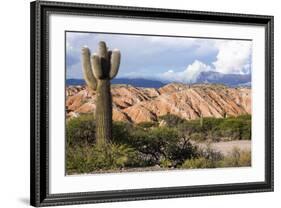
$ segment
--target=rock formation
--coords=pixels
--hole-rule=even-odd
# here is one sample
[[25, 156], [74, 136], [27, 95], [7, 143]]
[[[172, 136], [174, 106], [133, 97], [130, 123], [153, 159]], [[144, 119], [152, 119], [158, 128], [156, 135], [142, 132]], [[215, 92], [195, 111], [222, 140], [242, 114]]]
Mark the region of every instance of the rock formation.
[[[177, 83], [171, 83], [158, 89], [150, 88], [138, 88], [128, 85], [120, 85], [112, 86], [111, 91], [113, 103], [113, 120], [118, 121], [124, 121], [138, 123], [152, 121], [158, 121], [158, 117], [167, 114], [173, 114], [188, 120], [197, 119], [201, 117], [211, 117], [222, 118], [228, 116], [236, 116], [244, 114], [251, 114], [251, 88], [231, 88], [221, 85], [211, 85], [207, 84], [193, 85], [188, 85]], [[95, 100], [96, 94], [95, 92], [91, 94], [88, 89], [82, 86], [69, 86], [66, 91], [67, 97], [66, 102], [67, 116], [70, 118], [78, 115], [76, 114], [93, 112], [96, 107]]]

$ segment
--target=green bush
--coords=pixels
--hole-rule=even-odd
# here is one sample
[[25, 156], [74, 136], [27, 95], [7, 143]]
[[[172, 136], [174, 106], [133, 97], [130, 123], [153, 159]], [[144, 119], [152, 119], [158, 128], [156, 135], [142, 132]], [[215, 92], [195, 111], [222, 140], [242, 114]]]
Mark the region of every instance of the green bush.
[[221, 118], [205, 118], [202, 127], [200, 124], [200, 119], [188, 121], [181, 123], [176, 127], [180, 133], [179, 134], [183, 137], [189, 138], [195, 141], [203, 141], [208, 140], [217, 142], [225, 138], [229, 140], [251, 140], [251, 115], [242, 115], [237, 117]]
[[216, 168], [216, 164], [206, 158], [202, 157], [198, 157], [200, 158], [194, 158], [187, 160], [183, 163], [181, 167], [184, 168], [190, 169], [207, 168]]
[[160, 128], [156, 122], [146, 122], [139, 124], [132, 124], [128, 122], [113, 122], [112, 142], [103, 147], [95, 145], [95, 122], [92, 114], [84, 114], [78, 117], [68, 120], [66, 126], [66, 164], [68, 173], [86, 173], [104, 170], [117, 170], [122, 168], [135, 167], [144, 167], [158, 165], [164, 168], [178, 167], [187, 168], [206, 168], [247, 166], [251, 165], [251, 153], [238, 150], [233, 150], [231, 154], [227, 156], [223, 156], [209, 147], [202, 150], [189, 141], [204, 142], [208, 141], [215, 142], [224, 139], [251, 139], [251, 115], [245, 115], [237, 117], [223, 118], [204, 118], [203, 125], [200, 125], [200, 119], [189, 121], [185, 120], [173, 115], [167, 115], [160, 117], [168, 124]]
[[210, 145], [207, 145], [207, 147], [198, 151], [198, 158], [193, 158], [189, 160], [187, 160], [183, 163], [182, 168], [214, 168], [219, 167], [219, 160], [220, 162], [223, 158], [223, 155], [219, 152], [212, 149]]
[[216, 129], [219, 133], [220, 131], [221, 136], [226, 137], [231, 137], [233, 141], [234, 140], [250, 140], [251, 138], [251, 116], [249, 115], [243, 115], [241, 116], [235, 117], [231, 117], [223, 120], [217, 127]]
[[117, 121], [119, 122], [113, 122], [112, 133], [112, 142], [119, 144], [128, 144], [128, 142], [130, 139], [131, 131], [133, 131], [133, 127], [134, 128], [132, 124], [127, 122], [123, 122]]
[[[67, 151], [68, 157], [69, 163], [68, 167], [71, 169], [77, 169], [81, 172], [87, 172], [87, 170], [94, 170], [98, 168], [107, 169], [118, 167], [119, 161], [127, 157], [119, 157], [116, 151], [121, 150], [123, 151], [121, 147], [124, 146], [128, 149], [134, 149], [135, 157], [134, 155], [134, 161], [132, 155], [127, 152], [123, 155], [129, 155], [130, 161], [123, 164], [124, 166], [129, 167], [129, 166], [140, 167], [158, 165], [166, 166], [163, 161], [170, 161], [173, 163], [168, 166], [176, 166], [180, 164], [185, 160], [196, 154], [196, 148], [189, 142], [181, 138], [176, 128], [160, 127], [146, 128], [148, 125], [139, 125], [133, 126], [132, 124], [123, 122], [113, 122], [113, 133], [112, 142], [119, 145], [117, 149], [115, 146], [110, 146], [109, 153], [104, 149], [100, 152], [94, 144], [94, 140], [89, 140], [88, 134], [85, 132], [92, 132], [92, 139], [94, 136], [94, 123], [91, 117], [84, 115], [83, 117], [74, 119], [69, 122], [67, 127], [68, 143], [67, 142], [68, 147]], [[118, 156], [119, 160], [112, 163], [112, 157]], [[89, 146], [93, 146], [92, 151], [90, 151]], [[86, 158], [82, 158], [84, 154]], [[81, 133], [85, 130], [84, 134]]]
[[150, 164], [160, 164], [160, 160], [163, 159], [173, 161], [173, 166], [176, 166], [182, 163], [186, 159], [191, 157], [196, 154], [196, 147], [194, 146], [188, 141], [180, 137], [176, 129], [165, 127], [160, 127], [151, 129], [147, 130], [144, 130], [140, 128], [134, 130], [130, 137], [129, 145], [130, 145], [143, 154], [150, 155]]
[[170, 168], [172, 165], [173, 164], [172, 161], [171, 161], [168, 159], [160, 159], [160, 167], [166, 168]]
[[94, 169], [92, 162], [93, 158], [93, 146], [87, 145], [83, 145], [85, 146], [77, 146], [73, 147], [71, 146], [67, 146], [66, 153], [66, 170], [67, 174], [84, 173], [88, 173], [93, 171]]
[[89, 145], [73, 147], [68, 147], [67, 152], [67, 174], [80, 173], [87, 173], [104, 170], [117, 170], [125, 167], [134, 166], [138, 163], [139, 158], [137, 153], [134, 149], [129, 147], [125, 145], [109, 144], [106, 144], [98, 146], [89, 146]]
[[137, 161], [137, 156], [138, 158], [136, 151], [132, 148], [125, 145], [111, 144], [105, 144], [101, 146], [95, 146], [93, 149], [93, 164], [96, 169], [100, 169], [104, 170], [109, 169], [114, 169], [123, 168], [126, 166], [130, 166], [134, 165]]
[[130, 145], [139, 151], [144, 154], [149, 155], [152, 161], [149, 161], [153, 164], [158, 164], [161, 157], [161, 156], [166, 155], [171, 143], [175, 142], [178, 138], [177, 132], [175, 130], [165, 127], [160, 127], [162, 128], [158, 128], [145, 130], [141, 128], [137, 128], [132, 132], [131, 133], [131, 139], [132, 140], [128, 141]]
[[190, 137], [191, 140], [200, 142], [205, 140], [206, 137], [204, 133], [202, 132], [195, 132], [191, 134]]
[[[70, 119], [66, 124], [66, 136], [67, 144], [72, 146], [83, 145], [90, 144], [88, 145], [93, 145], [95, 142], [95, 122], [94, 118], [92, 114], [83, 114], [79, 116], [80, 117]], [[130, 135], [130, 131], [131, 131], [133, 127], [131, 123], [125, 122], [113, 122], [112, 133], [112, 141], [116, 143], [125, 143], [123, 142], [124, 140], [126, 144], [126, 141]]]
[[66, 122], [66, 140], [68, 145], [75, 146], [79, 145], [79, 146], [88, 144], [89, 145], [94, 144], [95, 142], [95, 123], [94, 119], [93, 114], [83, 114], [76, 118], [72, 118]]

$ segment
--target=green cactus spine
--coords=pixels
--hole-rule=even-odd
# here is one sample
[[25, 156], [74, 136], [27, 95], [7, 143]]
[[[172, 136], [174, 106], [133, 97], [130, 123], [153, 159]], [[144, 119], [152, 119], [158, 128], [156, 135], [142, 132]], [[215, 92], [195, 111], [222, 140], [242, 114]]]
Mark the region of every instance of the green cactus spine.
[[96, 90], [96, 109], [95, 113], [96, 125], [96, 140], [97, 144], [104, 144], [111, 139], [112, 133], [112, 100], [110, 88], [110, 80], [114, 78], [117, 75], [120, 63], [121, 55], [119, 50], [107, 51], [107, 48], [105, 42], [99, 42], [98, 54], [94, 53], [91, 58], [91, 63], [89, 63], [90, 57], [89, 59], [90, 53], [88, 48], [82, 48], [82, 58], [83, 72], [85, 80], [90, 89]]

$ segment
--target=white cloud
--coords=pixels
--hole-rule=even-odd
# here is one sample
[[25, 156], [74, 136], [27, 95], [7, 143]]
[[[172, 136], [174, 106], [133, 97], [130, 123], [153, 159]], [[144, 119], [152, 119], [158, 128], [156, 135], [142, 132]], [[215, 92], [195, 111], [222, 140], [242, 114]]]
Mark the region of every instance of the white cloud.
[[196, 80], [200, 73], [204, 71], [209, 71], [213, 69], [210, 66], [203, 63], [197, 60], [195, 60], [192, 64], [188, 65], [188, 67], [183, 71], [179, 72], [175, 72], [172, 70], [165, 72], [161, 75], [160, 74], [160, 79], [168, 81], [175, 81], [179, 82], [192, 83], [196, 82]]
[[196, 60], [191, 64], [187, 66], [187, 67], [184, 71], [176, 72], [172, 70], [163, 73], [158, 77], [162, 80], [167, 81], [173, 81], [189, 83], [194, 83], [201, 72], [208, 71], [213, 71], [222, 73], [227, 74], [247, 74], [251, 73], [251, 62], [252, 42], [248, 41], [223, 40], [222, 40], [215, 40], [213, 46], [218, 49], [218, 53], [216, 57], [216, 61], [214, 61], [211, 66], [200, 61]]
[[217, 59], [213, 64], [215, 67], [215, 71], [228, 74], [246, 74], [250, 73], [250, 61], [252, 41], [236, 41], [232, 40], [232, 41], [227, 40], [223, 41], [219, 40], [221, 41], [216, 41], [215, 47], [216, 46], [217, 47], [219, 51], [217, 55]]
[[252, 45], [251, 41], [210, 39], [190, 38], [177, 38], [149, 36], [115, 35], [105, 34], [83, 33], [67, 33], [67, 41], [66, 46], [68, 58], [68, 64], [67, 73], [68, 77], [82, 77], [81, 67], [80, 65], [81, 47], [88, 45], [93, 53], [96, 49], [99, 41], [103, 40], [107, 42], [109, 47], [115, 47], [120, 49], [122, 53], [122, 59], [119, 77], [140, 78], [156, 79], [164, 81], [169, 81], [186, 82], [190, 83], [195, 82], [199, 74], [204, 71], [214, 71], [227, 74], [246, 74], [251, 73], [251, 55]]

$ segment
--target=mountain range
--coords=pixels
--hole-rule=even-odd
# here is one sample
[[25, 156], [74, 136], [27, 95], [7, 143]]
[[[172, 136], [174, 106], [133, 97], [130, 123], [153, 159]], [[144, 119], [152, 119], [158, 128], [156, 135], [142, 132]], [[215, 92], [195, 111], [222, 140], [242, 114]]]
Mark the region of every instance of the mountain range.
[[251, 74], [225, 74], [217, 72], [211, 71], [205, 71], [200, 73], [196, 80], [196, 83], [217, 83], [226, 85], [231, 87], [244, 86], [251, 86]]
[[[112, 80], [111, 79], [111, 84], [120, 84], [131, 85], [137, 87], [142, 87], [155, 88], [159, 88], [165, 85], [163, 82], [155, 80], [144, 79], [140, 78], [116, 78]], [[85, 83], [84, 79], [67, 79], [66, 81], [66, 85], [68, 86], [81, 85], [85, 85]]]
[[[193, 84], [209, 83], [214, 84], [223, 84], [230, 87], [237, 87], [242, 86], [247, 87], [251, 87], [251, 74], [225, 74], [217, 72], [211, 71], [204, 71], [199, 74]], [[135, 87], [156, 88], [160, 88], [169, 83], [168, 81], [159, 80], [150, 78], [151, 79], [137, 78], [127, 78], [123, 77], [125, 78], [116, 78], [112, 80], [111, 81], [112, 84], [124, 84], [131, 85]], [[81, 85], [85, 85], [85, 83], [84, 79], [67, 79], [66, 81], [66, 85], [68, 86]], [[187, 84], [189, 83], [184, 83]]]

